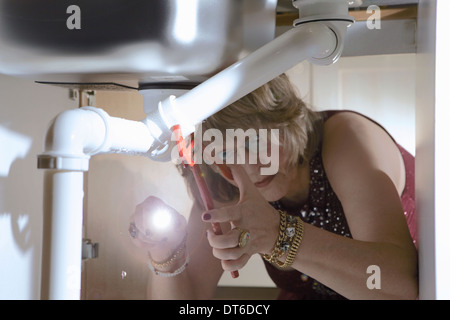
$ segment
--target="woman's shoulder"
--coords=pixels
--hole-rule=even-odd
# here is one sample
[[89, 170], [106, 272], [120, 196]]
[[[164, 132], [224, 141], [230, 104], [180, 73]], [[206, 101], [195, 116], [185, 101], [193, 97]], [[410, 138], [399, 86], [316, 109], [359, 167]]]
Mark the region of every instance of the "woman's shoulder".
[[368, 123], [372, 123], [377, 124], [379, 127], [380, 125], [370, 118], [358, 112], [350, 110], [326, 110], [320, 112], [324, 120], [324, 124], [328, 126], [336, 125], [347, 126], [358, 124]]
[[371, 170], [380, 170], [386, 173], [393, 181], [399, 190], [402, 188], [404, 177], [404, 166], [402, 156], [395, 141], [389, 133], [380, 125], [368, 117], [356, 112], [350, 111], [336, 112], [327, 118], [324, 124], [324, 129], [322, 151], [323, 160], [326, 171], [340, 171], [344, 169], [356, 172], [360, 170], [364, 171]]
[[335, 141], [339, 141], [338, 137], [345, 138], [354, 138], [348, 141], [349, 143], [353, 140], [361, 142], [364, 144], [370, 143], [373, 138], [377, 140], [382, 139], [385, 143], [392, 144], [396, 144], [395, 140], [385, 128], [374, 120], [358, 112], [349, 110], [332, 110], [332, 111], [323, 111], [324, 125], [324, 139], [334, 138]]
[[363, 115], [350, 111], [343, 111], [339, 112], [335, 112], [331, 114], [328, 113], [324, 120], [323, 131], [323, 140], [324, 148], [330, 147], [330, 142], [332, 145], [339, 144], [344, 148], [350, 147], [350, 144], [361, 144], [361, 146], [365, 145], [377, 136], [383, 133], [383, 129], [375, 124]]
[[361, 130], [366, 127], [370, 127], [383, 134], [389, 136], [391, 140], [395, 143], [395, 140], [389, 132], [380, 123], [368, 116], [356, 111], [352, 110], [327, 110], [323, 111], [320, 111], [323, 120], [327, 127], [332, 127], [334, 126], [339, 128], [342, 130], [357, 129]]

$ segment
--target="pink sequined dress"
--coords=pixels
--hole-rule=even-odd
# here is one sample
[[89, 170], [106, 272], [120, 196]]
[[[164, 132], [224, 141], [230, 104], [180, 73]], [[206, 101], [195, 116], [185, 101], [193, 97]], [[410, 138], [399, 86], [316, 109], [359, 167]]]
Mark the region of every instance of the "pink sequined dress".
[[[305, 222], [328, 231], [350, 238], [352, 237], [341, 203], [331, 187], [324, 169], [321, 154], [321, 147], [310, 160], [310, 184], [309, 197], [306, 203], [296, 213], [290, 212], [288, 213], [300, 216]], [[280, 270], [264, 260], [265, 265], [269, 275], [277, 286], [281, 289], [278, 299], [313, 299], [317, 300], [328, 299], [345, 299], [344, 297], [312, 278], [296, 270]], [[417, 248], [416, 237], [415, 202], [414, 171], [415, 161], [414, 157], [401, 146], [397, 144], [404, 160], [406, 171], [406, 183], [401, 198], [405, 216], [411, 235]], [[323, 116], [325, 121], [338, 112], [343, 111], [324, 111]], [[271, 203], [276, 209], [283, 209], [280, 202], [276, 201]]]

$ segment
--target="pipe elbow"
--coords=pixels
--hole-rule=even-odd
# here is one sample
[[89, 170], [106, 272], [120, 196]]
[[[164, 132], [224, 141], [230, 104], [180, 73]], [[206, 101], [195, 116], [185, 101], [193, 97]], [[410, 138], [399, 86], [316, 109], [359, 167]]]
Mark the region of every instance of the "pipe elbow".
[[106, 131], [105, 125], [102, 119], [96, 113], [89, 110], [82, 109], [66, 110], [61, 113], [52, 120], [46, 134], [44, 149], [46, 153], [50, 153], [69, 156], [86, 155], [92, 152], [102, 144]]
[[[319, 25], [329, 28], [326, 30], [316, 30], [317, 41], [312, 45], [319, 50], [308, 60], [312, 63], [320, 65], [328, 65], [337, 61], [342, 53], [343, 49], [345, 36], [347, 32], [347, 28], [354, 23], [354, 18], [348, 15], [348, 0], [325, 0], [321, 1], [309, 0], [292, 0], [293, 6], [299, 10], [299, 19], [296, 19], [293, 24], [295, 28], [302, 28], [305, 26], [315, 28]], [[319, 51], [324, 44], [324, 51]], [[327, 50], [327, 44], [332, 46]], [[333, 38], [330, 43], [330, 34]]]
[[105, 153], [144, 154], [151, 148], [154, 140], [150, 133], [149, 129], [145, 124], [140, 121], [133, 121], [109, 116], [104, 110], [92, 107], [85, 107], [77, 109], [68, 110], [61, 113], [52, 120], [46, 132], [44, 144], [44, 153], [38, 156], [38, 167], [45, 169], [74, 170], [87, 171], [90, 157], [96, 154]]
[[331, 30], [329, 26], [321, 22], [310, 22], [293, 28], [295, 29], [292, 30], [296, 33], [295, 37], [296, 45], [299, 47], [306, 47], [308, 50], [308, 55], [313, 59], [319, 59], [317, 60], [328, 58], [334, 51], [338, 44], [337, 39], [335, 33]]
[[295, 28], [305, 28], [311, 37], [310, 46], [310, 58], [307, 59], [312, 63], [318, 65], [329, 65], [335, 63], [340, 57], [343, 51], [345, 38], [349, 25], [350, 25], [348, 21], [324, 21], [320, 22], [314, 22], [306, 23]]
[[82, 108], [71, 110], [63, 111], [52, 120], [46, 132], [44, 140], [44, 153], [38, 156], [38, 168], [87, 171], [90, 155], [104, 144], [107, 128], [102, 116], [98, 113], [88, 108]]

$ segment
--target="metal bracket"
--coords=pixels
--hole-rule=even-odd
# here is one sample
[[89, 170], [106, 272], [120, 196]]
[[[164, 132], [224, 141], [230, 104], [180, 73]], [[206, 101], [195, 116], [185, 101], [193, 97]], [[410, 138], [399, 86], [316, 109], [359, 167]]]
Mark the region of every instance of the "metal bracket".
[[99, 249], [99, 244], [97, 243], [92, 243], [90, 239], [83, 239], [82, 248], [82, 260], [86, 260], [96, 258], [98, 257]]

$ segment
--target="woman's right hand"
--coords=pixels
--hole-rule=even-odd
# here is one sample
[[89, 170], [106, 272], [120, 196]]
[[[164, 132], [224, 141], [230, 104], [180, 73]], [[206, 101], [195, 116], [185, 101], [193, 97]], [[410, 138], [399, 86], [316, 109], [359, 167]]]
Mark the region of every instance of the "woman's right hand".
[[135, 212], [130, 218], [130, 226], [129, 231], [135, 245], [148, 251], [151, 257], [155, 261], [165, 261], [171, 258], [175, 252], [186, 239], [187, 232], [186, 227], [187, 223], [186, 218], [159, 198], [150, 196], [137, 206]]

